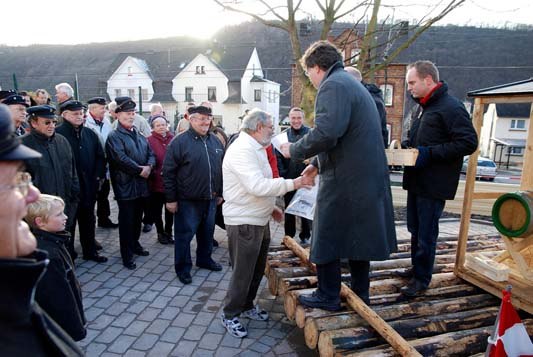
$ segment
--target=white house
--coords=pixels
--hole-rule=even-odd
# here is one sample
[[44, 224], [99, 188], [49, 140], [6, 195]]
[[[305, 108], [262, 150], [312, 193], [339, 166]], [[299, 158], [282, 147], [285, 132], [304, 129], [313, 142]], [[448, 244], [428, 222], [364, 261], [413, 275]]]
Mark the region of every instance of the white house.
[[225, 48], [222, 53], [208, 51], [209, 54], [199, 54], [172, 80], [173, 84], [172, 95], [178, 103], [178, 111], [183, 112], [187, 103], [191, 101], [198, 103], [205, 101], [211, 102], [216, 123], [222, 125], [228, 134], [238, 131], [241, 121], [240, 117], [245, 109], [259, 108], [270, 113], [276, 126], [279, 118], [280, 84], [265, 79], [257, 51], [254, 47], [241, 47]]
[[521, 165], [523, 159], [524, 151], [529, 125], [529, 118], [531, 106], [528, 104], [495, 104], [493, 103], [488, 105], [487, 111], [484, 115], [483, 124], [480, 136], [480, 151], [482, 156], [490, 158], [497, 162], [504, 164], [508, 162], [512, 165]]
[[122, 96], [129, 96], [139, 105], [139, 86], [142, 99], [142, 103], [143, 111], [147, 111], [151, 100], [154, 94], [154, 90], [153, 83], [154, 79], [151, 73], [148, 65], [145, 60], [131, 56], [127, 56], [110, 77], [107, 82], [107, 92], [111, 100], [113, 100], [117, 97]]
[[190, 48], [173, 51], [126, 54], [119, 56], [115, 62], [116, 69], [107, 82], [107, 91], [111, 99], [121, 95], [129, 95], [138, 103], [139, 87], [141, 85], [142, 105], [145, 116], [150, 103], [161, 102], [168, 116], [178, 119], [184, 111], [188, 102], [200, 103], [207, 100], [212, 103], [215, 123], [223, 126], [228, 134], [238, 131], [244, 110], [257, 107], [270, 113], [277, 129], [279, 119], [280, 85], [265, 78], [257, 50], [251, 46], [240, 46], [230, 47], [220, 46], [219, 48], [207, 49]]

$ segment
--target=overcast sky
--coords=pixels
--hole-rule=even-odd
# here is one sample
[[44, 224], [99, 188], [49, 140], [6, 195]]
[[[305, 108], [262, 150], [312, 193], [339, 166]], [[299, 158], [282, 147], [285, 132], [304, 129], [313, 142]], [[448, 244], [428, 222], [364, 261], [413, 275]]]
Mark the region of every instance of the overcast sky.
[[[246, 16], [223, 11], [211, 0], [151, 0], [147, 1], [135, 0], [122, 1], [86, 0], [28, 0], [21, 2], [6, 0], [2, 2], [2, 35], [0, 35], [0, 44], [23, 46], [31, 44], [70, 44], [147, 39], [185, 35], [203, 38], [208, 38], [219, 29], [228, 24], [234, 24], [250, 19]], [[519, 23], [533, 25], [533, 0], [466, 0], [466, 4], [455, 10], [438, 24], [445, 24], [499, 26]], [[397, 20], [410, 20], [419, 18], [428, 12], [428, 7], [420, 4], [436, 3], [440, 0], [382, 0], [382, 4], [394, 6], [384, 8], [379, 17]], [[258, 12], [262, 11], [255, 0], [231, 0]], [[313, 0], [304, 0], [304, 5], [311, 15], [316, 14], [316, 7]], [[343, 19], [347, 21], [358, 19], [358, 13]], [[269, 0], [273, 5], [281, 0]], [[357, 0], [347, 0], [347, 3], [357, 3]], [[397, 3], [408, 6], [394, 7]], [[439, 2], [445, 3], [449, 0], [443, 0]]]

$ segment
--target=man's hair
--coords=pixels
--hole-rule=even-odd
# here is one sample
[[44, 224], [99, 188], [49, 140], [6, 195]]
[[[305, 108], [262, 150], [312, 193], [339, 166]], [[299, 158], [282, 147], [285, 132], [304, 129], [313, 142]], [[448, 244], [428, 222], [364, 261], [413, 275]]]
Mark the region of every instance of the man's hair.
[[408, 70], [412, 68], [416, 69], [419, 78], [426, 78], [429, 74], [435, 83], [439, 83], [439, 72], [435, 64], [430, 61], [426, 60], [420, 60], [415, 62], [408, 65]]
[[92, 104], [88, 104], [88, 110], [91, 111], [94, 109], [99, 107], [103, 105], [96, 103], [90, 103]]
[[184, 118], [178, 122], [178, 123], [176, 127], [176, 133], [179, 133], [182, 128], [184, 132], [190, 128], [190, 124], [188, 120]]
[[157, 102], [159, 103], [154, 103], [149, 106], [150, 113], [153, 115], [157, 110], [163, 111], [163, 107], [162, 107], [161, 103]]
[[44, 94], [49, 97], [50, 96], [48, 92], [44, 89], [37, 89], [34, 93], [35, 96], [38, 96], [40, 94]]
[[63, 82], [65, 83], [60, 83], [55, 86], [55, 90], [59, 92], [62, 92], [71, 97], [74, 95], [74, 91], [72, 87], [67, 83]]
[[345, 67], [345, 71], [354, 77], [357, 81], [361, 82], [363, 78], [361, 72], [356, 68], [351, 66], [349, 67]]
[[271, 119], [271, 115], [266, 112], [261, 110], [257, 108], [253, 108], [255, 109], [250, 110], [244, 118], [240, 128], [241, 131], [244, 131], [249, 134], [256, 132], [258, 124], [266, 125], [269, 119]]
[[299, 107], [292, 107], [289, 112], [289, 116], [292, 112], [299, 112], [301, 113], [303, 117], [305, 117], [305, 113], [304, 110]]
[[107, 106], [109, 111], [111, 112], [115, 112], [117, 105], [115, 101], [111, 101]]
[[304, 68], [309, 68], [313, 67], [317, 65], [324, 71], [330, 68], [334, 64], [339, 61], [343, 62], [342, 61], [342, 56], [339, 50], [332, 44], [326, 41], [317, 41], [310, 46], [306, 51], [301, 60], [301, 63]]
[[38, 200], [28, 205], [27, 209], [27, 213], [25, 219], [29, 226], [33, 228], [38, 228], [35, 222], [36, 217], [41, 217], [45, 223], [50, 216], [52, 210], [59, 205], [63, 207], [65, 206], [64, 201], [60, 197], [46, 194], [41, 194]]

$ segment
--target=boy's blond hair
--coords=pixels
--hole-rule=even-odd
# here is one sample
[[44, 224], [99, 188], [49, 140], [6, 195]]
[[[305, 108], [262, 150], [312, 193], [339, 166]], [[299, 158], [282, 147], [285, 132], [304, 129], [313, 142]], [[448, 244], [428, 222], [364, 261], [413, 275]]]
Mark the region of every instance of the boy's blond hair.
[[38, 200], [28, 205], [27, 210], [27, 214], [25, 217], [25, 221], [33, 228], [39, 228], [35, 222], [36, 217], [41, 217], [45, 223], [50, 216], [51, 210], [59, 204], [63, 207], [65, 206], [64, 201], [60, 197], [52, 195], [45, 194], [41, 194]]

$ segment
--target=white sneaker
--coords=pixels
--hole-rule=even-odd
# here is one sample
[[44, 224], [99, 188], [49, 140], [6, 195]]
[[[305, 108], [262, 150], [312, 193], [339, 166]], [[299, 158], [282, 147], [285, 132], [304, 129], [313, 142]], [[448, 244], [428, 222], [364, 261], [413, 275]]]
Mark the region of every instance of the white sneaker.
[[224, 315], [223, 313], [221, 316], [221, 320], [223, 325], [231, 336], [239, 338], [243, 338], [247, 336], [247, 331], [245, 327], [241, 324], [238, 317], [235, 317], [231, 319], [226, 319]]
[[265, 310], [261, 310], [257, 304], [255, 307], [240, 314], [243, 318], [244, 317], [248, 318], [252, 320], [262, 321], [266, 321], [270, 318], [268, 314]]

